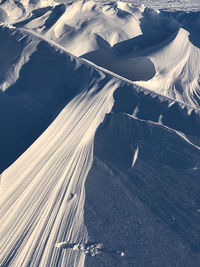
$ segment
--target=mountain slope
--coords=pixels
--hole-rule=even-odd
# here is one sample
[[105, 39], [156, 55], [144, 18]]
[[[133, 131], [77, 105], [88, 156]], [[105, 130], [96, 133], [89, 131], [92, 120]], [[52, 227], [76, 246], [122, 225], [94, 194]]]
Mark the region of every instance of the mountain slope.
[[200, 210], [199, 189], [200, 126], [199, 121], [199, 57], [200, 53], [198, 44], [199, 22], [198, 13], [165, 12], [121, 2], [103, 3], [92, 1], [80, 1], [69, 3], [62, 1], [14, 1], [10, 0], [0, 3], [0, 36], [5, 42], [0, 42], [0, 110], [1, 131], [0, 136], [0, 167], [2, 172], [0, 179], [0, 266], [99, 266], [199, 266], [199, 214]]
[[[194, 146], [173, 130], [150, 122], [139, 120], [132, 116], [122, 113], [115, 113], [109, 115], [103, 126], [97, 132], [94, 144], [94, 159], [92, 167], [86, 181], [86, 197], [84, 217], [89, 236], [91, 242], [100, 242], [104, 244], [104, 251], [95, 257], [87, 257], [85, 266], [183, 266], [199, 266], [199, 232], [200, 228], [199, 221], [199, 160], [200, 152], [199, 148]], [[125, 257], [119, 256], [123, 250]]]
[[65, 264], [69, 266], [82, 266], [84, 262], [84, 254], [71, 252], [60, 255], [60, 251], [54, 246], [58, 243], [67, 240], [73, 242], [77, 242], [86, 243], [87, 237], [83, 223], [84, 187], [84, 182], [92, 162], [93, 140], [96, 129], [112, 106], [112, 93], [119, 84], [119, 82], [112, 80], [105, 82], [105, 79], [100, 78], [95, 81], [93, 75], [93, 80], [92, 84], [70, 102], [46, 131], [13, 165], [2, 174], [1, 179], [1, 252], [2, 266], [6, 266], [10, 264], [14, 266], [22, 265], [26, 266], [35, 266], [39, 265], [44, 266], [61, 266]]

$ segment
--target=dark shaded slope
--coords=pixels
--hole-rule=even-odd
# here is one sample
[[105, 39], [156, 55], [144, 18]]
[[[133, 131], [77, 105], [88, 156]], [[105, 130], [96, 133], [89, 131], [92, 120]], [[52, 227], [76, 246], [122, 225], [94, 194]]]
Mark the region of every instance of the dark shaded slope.
[[[199, 190], [200, 186], [199, 175], [199, 167], [200, 151], [183, 139], [174, 131], [159, 125], [136, 119], [126, 114], [116, 113], [108, 116], [105, 122], [96, 134], [94, 152], [95, 159], [91, 170], [86, 182], [86, 194], [85, 221], [91, 241], [104, 243], [105, 251], [95, 257], [87, 257], [86, 266], [139, 266], [199, 266], [199, 251], [200, 223], [199, 225], [200, 206]], [[138, 150], [138, 156], [135, 165], [131, 167], [136, 150]], [[124, 251], [126, 256], [122, 257], [116, 251]]]
[[[133, 86], [130, 86], [124, 83], [114, 94], [115, 104], [114, 102], [113, 113], [120, 112], [127, 113], [136, 117], [143, 120], [148, 120], [158, 122], [178, 131], [181, 131], [189, 137], [195, 136], [200, 137], [200, 126], [199, 119], [200, 114], [199, 110], [191, 107], [182, 103], [157, 94], [156, 93], [144, 90], [141, 88], [137, 88]], [[197, 140], [197, 144], [199, 144]]]
[[[36, 49], [25, 64], [20, 67], [19, 77], [5, 92], [0, 94], [0, 123], [1, 127], [0, 136], [0, 173], [14, 161], [31, 145], [56, 117], [62, 109], [72, 98], [83, 90], [88, 88], [96, 80], [101, 78], [99, 72], [85, 63], [74, 57], [56, 49], [43, 41], [40, 41], [31, 37], [39, 42]], [[10, 54], [10, 61], [7, 67], [7, 73], [13, 76], [12, 69], [9, 69], [9, 65], [22, 57], [23, 50], [29, 42], [22, 41], [18, 44], [19, 48], [14, 54]], [[11, 45], [15, 47], [16, 39], [21, 38], [22, 35], [12, 31], [6, 37]], [[0, 78], [3, 82], [5, 78], [2, 74]], [[3, 28], [3, 31], [9, 31]], [[106, 83], [106, 78], [103, 82]]]
[[[199, 218], [200, 214], [200, 200], [199, 196], [200, 182], [199, 178], [200, 172], [200, 150], [183, 136], [182, 132], [195, 143], [200, 145], [200, 138], [199, 111], [182, 104], [158, 95], [124, 83], [115, 91], [113, 111], [107, 118], [96, 133], [94, 151], [94, 162], [86, 182], [86, 192], [85, 221], [91, 242], [102, 242], [104, 246], [102, 253], [95, 257], [87, 257], [85, 266], [122, 266], [129, 267], [138, 266], [142, 267], [151, 266], [199, 266], [199, 246], [200, 230]], [[125, 257], [120, 257], [120, 251], [124, 251]]]

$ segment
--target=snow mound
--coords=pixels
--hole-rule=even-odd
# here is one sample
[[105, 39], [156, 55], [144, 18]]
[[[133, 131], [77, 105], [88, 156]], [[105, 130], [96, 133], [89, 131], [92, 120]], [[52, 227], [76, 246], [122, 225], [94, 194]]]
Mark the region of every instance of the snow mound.
[[189, 33], [185, 30], [181, 28], [178, 32], [174, 39], [168, 44], [163, 47], [157, 51], [148, 56], [155, 66], [156, 72], [155, 76], [147, 82], [137, 82], [137, 84], [151, 90], [163, 95], [173, 98], [177, 100], [188, 104], [195, 107], [199, 107], [200, 100], [199, 97], [200, 59], [200, 52], [199, 48], [194, 46], [189, 40]]

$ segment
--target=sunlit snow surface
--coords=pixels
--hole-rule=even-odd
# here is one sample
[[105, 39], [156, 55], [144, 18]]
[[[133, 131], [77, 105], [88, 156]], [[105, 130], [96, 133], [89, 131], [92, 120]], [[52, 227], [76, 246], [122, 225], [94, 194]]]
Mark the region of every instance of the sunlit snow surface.
[[3, 266], [9, 263], [11, 254], [16, 250], [17, 254], [10, 263], [14, 266], [58, 266], [62, 265], [73, 266], [82, 266], [84, 262], [84, 254], [74, 255], [72, 251], [60, 255], [60, 251], [55, 247], [56, 243], [66, 240], [86, 243], [87, 239], [87, 233], [84, 228], [83, 219], [83, 208], [85, 195], [84, 188], [85, 180], [92, 163], [93, 155], [93, 140], [96, 129], [102, 121], [106, 113], [111, 111], [112, 105], [112, 97], [113, 91], [117, 88], [118, 83], [111, 79], [103, 88], [97, 83], [89, 90], [87, 90], [77, 97], [68, 104], [50, 127], [45, 132], [35, 144], [7, 170], [2, 174], [1, 181], [1, 236], [1, 256], [3, 259]]
[[137, 0], [133, 2], [139, 4], [143, 3], [144, 5], [152, 8], [161, 9], [173, 11], [175, 10], [192, 11], [199, 11], [200, 7], [200, 1], [198, 0], [170, 0], [166, 1], [162, 0], [159, 1], [155, 0], [147, 0], [139, 1], [141, 0]]
[[0, 1], [0, 122], [1, 126], [0, 137], [1, 152], [0, 157], [0, 242], [0, 267], [8, 267], [91, 266], [199, 266], [200, 210], [199, 188], [200, 128], [200, 83], [200, 24], [199, 1], [145, 1], [141, 2], [53, 1], [19, 1]]

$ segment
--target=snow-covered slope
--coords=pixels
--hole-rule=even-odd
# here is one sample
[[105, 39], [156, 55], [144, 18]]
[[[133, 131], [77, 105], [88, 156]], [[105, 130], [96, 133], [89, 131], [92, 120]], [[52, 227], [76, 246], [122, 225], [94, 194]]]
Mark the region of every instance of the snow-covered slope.
[[82, 243], [86, 243], [87, 239], [87, 234], [84, 228], [83, 219], [84, 191], [84, 183], [92, 163], [93, 145], [93, 140], [96, 129], [103, 120], [105, 115], [112, 107], [112, 94], [118, 85], [117, 81], [111, 80], [105, 84], [100, 79], [75, 98], [69, 103], [46, 131], [13, 165], [2, 174], [1, 179], [1, 196], [0, 200], [1, 204], [1, 252], [2, 266], [7, 266], [8, 262], [13, 266], [83, 266], [84, 254], [76, 252], [63, 253], [61, 257], [59, 249], [56, 248], [56, 243], [67, 241]]
[[74, 1], [19, 1], [7, 0], [0, 3], [0, 58], [0, 146], [1, 150], [0, 159], [0, 248], [0, 267], [31, 266], [147, 266], [199, 266], [199, 220], [200, 204], [199, 200], [200, 116], [199, 98], [200, 52], [200, 23], [199, 12], [195, 13], [160, 11], [131, 3], [119, 2]]
[[175, 38], [171, 42], [149, 56], [149, 58], [153, 63], [155, 67], [156, 73], [154, 77], [150, 80], [146, 82], [136, 82], [141, 86], [183, 102], [184, 102], [193, 106], [199, 107], [199, 95], [200, 59], [200, 55], [199, 48], [195, 47], [189, 40], [189, 33], [185, 30], [181, 28], [178, 32]]
[[[200, 153], [199, 149], [188, 142], [176, 132], [168, 128], [147, 121], [139, 120], [132, 116], [122, 113], [114, 113], [109, 116], [103, 126], [96, 134], [94, 149], [94, 162], [86, 181], [85, 223], [87, 227], [89, 236], [91, 241], [104, 243], [104, 251], [95, 257], [87, 257], [85, 266], [188, 266], [199, 266], [199, 232], [200, 228], [199, 217], [199, 159]], [[119, 251], [123, 251], [125, 256], [121, 257]]]
[[[13, 17], [11, 12], [7, 14], [8, 19], [1, 19], [6, 23], [13, 23], [18, 22], [15, 26], [25, 28], [40, 35], [47, 40], [52, 41], [58, 44], [74, 55], [79, 56], [132, 81], [142, 81], [136, 83], [141, 86], [158, 93], [186, 103], [195, 107], [199, 107], [199, 77], [200, 71], [199, 60], [200, 56], [199, 47], [199, 39], [197, 40], [199, 33], [199, 12], [190, 14], [178, 12], [170, 13], [166, 11], [158, 11], [142, 6], [136, 7], [135, 5], [119, 1], [114, 3], [104, 3], [93, 1], [76, 1], [68, 3], [61, 3], [56, 5], [43, 8], [39, 5], [40, 2], [29, 5], [24, 3], [25, 14], [18, 18]], [[9, 5], [6, 1], [2, 6], [2, 10], [7, 11], [4, 5]], [[34, 47], [29, 48], [30, 53]], [[16, 8], [22, 8], [18, 4]]]

